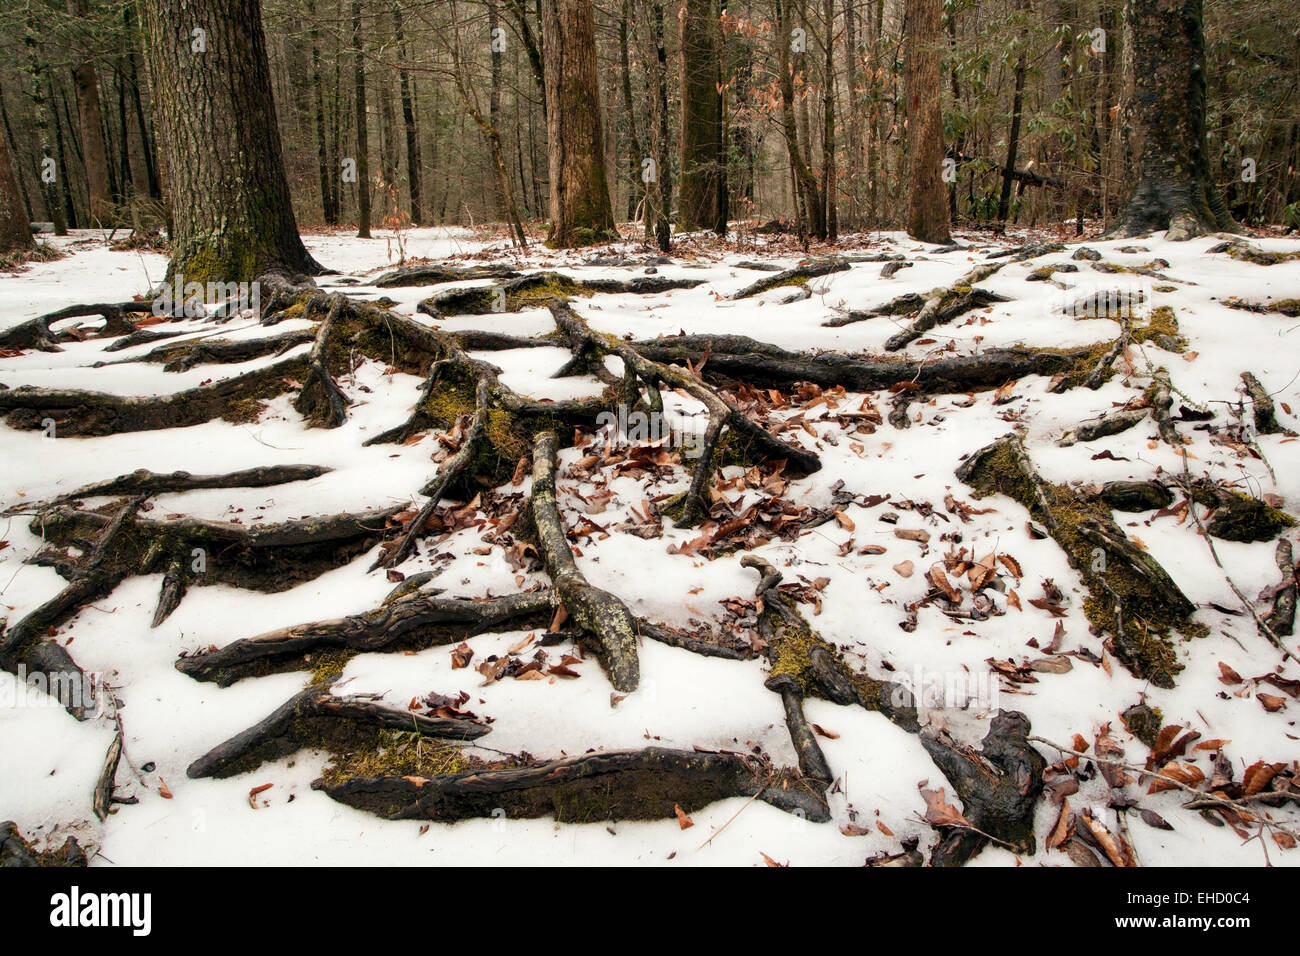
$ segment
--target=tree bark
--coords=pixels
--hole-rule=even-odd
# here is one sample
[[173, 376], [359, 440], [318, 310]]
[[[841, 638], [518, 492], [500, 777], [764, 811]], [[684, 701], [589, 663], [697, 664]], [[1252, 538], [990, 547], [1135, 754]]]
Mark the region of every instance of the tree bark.
[[721, 79], [721, 38], [716, 0], [685, 0], [679, 17], [681, 61], [682, 118], [679, 230], [710, 229], [723, 236], [727, 230], [726, 150], [723, 123], [723, 99], [719, 86]]
[[[273, 99], [259, 0], [146, 0], [144, 6], [148, 58], [154, 103], [169, 167], [168, 188], [173, 218], [168, 279], [182, 274], [186, 281], [251, 281], [266, 273], [317, 274], [322, 270], [301, 242], [291, 205]], [[200, 38], [206, 40], [206, 53], [198, 50]]]
[[356, 161], [356, 171], [358, 194], [358, 238], [370, 238], [371, 207], [369, 190], [368, 121], [366, 98], [365, 66], [363, 57], [362, 12], [361, 0], [352, 0], [353, 29], [352, 37], [355, 84], [355, 107], [357, 152]]
[[[83, 159], [89, 197], [89, 219], [92, 225], [105, 225], [114, 217], [109, 183], [106, 148], [104, 139], [98, 85], [93, 63], [88, 60], [80, 63], [72, 70], [76, 86]], [[88, 20], [88, 0], [67, 0], [68, 13], [75, 18]]]
[[1138, 181], [1116, 231], [1129, 236], [1164, 228], [1170, 240], [1183, 240], [1208, 232], [1238, 230], [1211, 176], [1206, 135], [1206, 66], [1202, 0], [1128, 0], [1125, 13], [1133, 44], [1132, 63], [1134, 152], [1138, 159]]
[[34, 243], [28, 218], [22, 199], [6, 136], [0, 133], [0, 255], [31, 249]]
[[940, 39], [942, 0], [912, 0], [907, 4], [906, 29], [905, 91], [908, 119], [907, 136], [909, 179], [908, 234], [918, 240], [936, 243], [950, 243], [950, 229], [946, 191], [941, 174], [941, 165], [944, 154], [941, 91]]
[[550, 229], [546, 243], [554, 249], [596, 244], [616, 237], [603, 151], [604, 145], [599, 96], [593, 6], [591, 0], [541, 0], [548, 110], [547, 115], [550, 183]]

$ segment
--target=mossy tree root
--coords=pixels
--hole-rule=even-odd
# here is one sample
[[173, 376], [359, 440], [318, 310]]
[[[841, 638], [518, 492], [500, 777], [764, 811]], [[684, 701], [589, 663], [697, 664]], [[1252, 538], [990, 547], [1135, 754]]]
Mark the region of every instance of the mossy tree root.
[[317, 327], [315, 340], [308, 359], [308, 372], [294, 404], [295, 409], [303, 416], [309, 427], [337, 428], [347, 420], [347, 407], [351, 402], [338, 385], [330, 371], [328, 347], [331, 333], [348, 300], [342, 295], [331, 296], [329, 309], [325, 318]]
[[820, 460], [814, 453], [780, 439], [752, 421], [712, 387], [684, 370], [647, 359], [634, 347], [610, 337], [596, 335], [565, 301], [553, 300], [549, 307], [558, 329], [576, 355], [588, 355], [593, 362], [605, 356], [614, 356], [622, 361], [627, 377], [625, 391], [632, 398], [638, 380], [650, 390], [652, 403], [661, 402], [658, 389], [664, 385], [682, 389], [706, 407], [709, 420], [695, 460], [690, 487], [676, 507], [679, 511], [677, 527], [694, 527], [707, 517], [713, 457], [724, 430], [732, 431], [742, 444], [764, 458], [785, 458], [792, 474], [808, 475], [820, 469]]
[[89, 316], [102, 316], [106, 321], [103, 335], [125, 335], [136, 331], [135, 327], [126, 319], [126, 315], [132, 313], [146, 313], [152, 310], [152, 303], [148, 301], [129, 301], [120, 303], [104, 303], [73, 305], [30, 319], [0, 333], [0, 348], [19, 349], [33, 349], [51, 352], [63, 351], [58, 342], [68, 338], [50, 330], [50, 324], [64, 319]]
[[961, 798], [965, 816], [975, 829], [942, 826], [940, 839], [931, 856], [932, 865], [962, 865], [985, 845], [990, 837], [1021, 852], [1034, 852], [1033, 812], [1042, 787], [1043, 759], [1027, 740], [1030, 724], [1022, 713], [1001, 711], [995, 715], [979, 752], [959, 744], [945, 733], [922, 727], [912, 692], [898, 683], [873, 679], [850, 668], [832, 646], [819, 637], [778, 587], [782, 576], [767, 561], [749, 554], [741, 562], [762, 576], [756, 591], [762, 606], [759, 617], [759, 632], [768, 642], [772, 671], [766, 686], [781, 693], [791, 734], [805, 777], [815, 780], [834, 776], [802, 717], [801, 697], [811, 695], [881, 713], [902, 730], [920, 735], [921, 744]]
[[426, 779], [411, 776], [355, 777], [333, 785], [320, 780], [312, 785], [337, 801], [393, 819], [421, 819], [448, 822], [477, 817], [533, 818], [552, 815], [558, 822], [573, 823], [674, 818], [677, 807], [689, 814], [721, 799], [751, 796], [790, 812], [799, 811], [805, 819], [822, 823], [830, 817], [821, 801], [798, 786], [780, 787], [775, 773], [753, 756], [736, 753], [651, 748], [588, 754], [521, 767], [469, 771]]
[[805, 262], [795, 267], [772, 274], [758, 280], [728, 297], [733, 300], [739, 300], [754, 296], [771, 289], [785, 286], [806, 284], [809, 279], [822, 277], [833, 273], [850, 270], [850, 263], [845, 258], [833, 257]]
[[382, 274], [372, 284], [379, 288], [393, 288], [443, 284], [452, 282], [491, 278], [505, 279], [516, 278], [521, 274], [507, 265], [482, 264], [459, 267], [452, 267], [434, 264], [424, 264], [401, 267]]
[[412, 552], [428, 521], [436, 509], [444, 493], [468, 472], [485, 442], [489, 403], [488, 394], [489, 384], [486, 378], [480, 378], [476, 386], [474, 415], [457, 451], [442, 463], [434, 480], [422, 490], [429, 498], [406, 528], [395, 546], [380, 553], [370, 570], [393, 567], [405, 560]]
[[1078, 442], [1088, 442], [1120, 433], [1134, 427], [1151, 417], [1148, 408], [1140, 409], [1122, 409], [1105, 413], [1099, 417], [1082, 422], [1066, 433], [1058, 443], [1064, 447]]
[[1291, 542], [1284, 537], [1278, 541], [1275, 551], [1275, 560], [1282, 577], [1273, 588], [1273, 606], [1264, 618], [1264, 623], [1268, 630], [1278, 637], [1291, 636], [1294, 632], [1294, 626], [1297, 602], [1297, 579]]
[[1252, 404], [1256, 434], [1265, 435], [1282, 433], [1286, 431], [1276, 420], [1276, 409], [1272, 398], [1267, 390], [1253, 373], [1246, 371], [1241, 374], [1241, 379]]
[[1164, 688], [1174, 687], [1174, 677], [1180, 668], [1167, 634], [1174, 629], [1191, 636], [1205, 632], [1193, 619], [1196, 608], [1152, 556], [1136, 546], [1116, 523], [1104, 505], [1083, 498], [1068, 486], [1047, 483], [1036, 471], [1019, 438], [1011, 434], [971, 454], [955, 473], [981, 497], [998, 491], [1019, 502], [1046, 528], [1091, 592], [1084, 609], [1094, 627], [1110, 636], [1115, 656], [1137, 677]]
[[148, 496], [138, 495], [121, 504], [112, 518], [105, 517], [94, 546], [78, 565], [66, 566], [70, 581], [57, 595], [32, 611], [0, 637], [0, 668], [16, 674], [21, 666], [28, 675], [43, 675], [48, 690], [77, 720], [84, 720], [93, 713], [95, 689], [93, 682], [74, 662], [64, 645], [55, 640], [45, 640], [57, 627], [77, 614], [85, 605], [110, 593], [127, 574], [111, 563], [110, 556], [123, 538], [131, 521]]
[[312, 329], [303, 329], [273, 336], [242, 340], [200, 339], [159, 346], [137, 359], [121, 360], [133, 362], [162, 363], [164, 372], [184, 372], [201, 365], [216, 364], [236, 364], [268, 356], [280, 356], [291, 349], [315, 341], [317, 332]]
[[405, 595], [366, 612], [338, 619], [293, 625], [249, 638], [240, 639], [214, 651], [179, 658], [175, 668], [195, 679], [227, 686], [244, 678], [282, 671], [307, 669], [329, 652], [362, 653], [420, 649], [454, 643], [482, 633], [503, 628], [543, 627], [552, 616], [554, 608], [548, 592], [515, 594], [486, 600], [449, 598], [417, 593]]
[[319, 687], [308, 687], [282, 705], [260, 722], [218, 745], [191, 763], [186, 771], [188, 778], [226, 777], [250, 771], [265, 762], [277, 759], [336, 736], [353, 737], [358, 729], [393, 730], [415, 733], [422, 737], [463, 741], [474, 740], [491, 732], [487, 725], [468, 720], [430, 717], [382, 704], [360, 696], [335, 696]]
[[148, 430], [187, 427], [221, 417], [234, 421], [247, 420], [250, 416], [249, 407], [288, 391], [292, 380], [301, 378], [308, 366], [305, 358], [295, 357], [215, 383], [164, 396], [123, 396], [87, 390], [28, 387], [0, 390], [0, 413], [11, 427], [27, 430], [46, 429], [46, 419], [53, 419], [55, 437], [108, 435]]
[[[155, 520], [132, 516], [106, 544], [101, 569], [119, 576], [165, 573], [177, 563], [193, 570], [186, 580], [200, 584], [219, 583], [268, 592], [283, 591], [338, 566], [369, 550], [388, 534], [387, 520], [405, 509], [401, 504], [383, 510], [322, 516], [270, 524], [238, 524], [198, 519]], [[32, 530], [52, 545], [63, 548], [102, 534], [110, 519], [103, 514], [58, 505], [32, 518]], [[76, 580], [78, 569], [62, 562], [53, 562], [57, 569]]]
[[898, 351], [939, 325], [948, 323], [969, 311], [995, 303], [1009, 301], [1007, 297], [974, 287], [976, 283], [988, 278], [1002, 268], [1005, 262], [981, 263], [958, 279], [952, 286], [940, 288], [927, 293], [919, 311], [908, 328], [901, 330], [889, 338], [884, 345], [886, 351]]
[[555, 484], [556, 438], [554, 432], [542, 432], [536, 438], [533, 456], [533, 483], [528, 508], [540, 555], [553, 586], [556, 599], [592, 645], [615, 690], [626, 694], [635, 690], [640, 682], [637, 646], [637, 620], [618, 597], [591, 585], [577, 566], [559, 513]]
[[545, 305], [551, 298], [574, 296], [589, 297], [598, 293], [611, 294], [654, 294], [695, 287], [703, 283], [703, 279], [673, 279], [657, 275], [636, 277], [628, 280], [612, 279], [576, 279], [550, 270], [512, 277], [499, 284], [452, 290], [432, 296], [420, 302], [416, 310], [436, 319], [451, 316], [513, 312]]

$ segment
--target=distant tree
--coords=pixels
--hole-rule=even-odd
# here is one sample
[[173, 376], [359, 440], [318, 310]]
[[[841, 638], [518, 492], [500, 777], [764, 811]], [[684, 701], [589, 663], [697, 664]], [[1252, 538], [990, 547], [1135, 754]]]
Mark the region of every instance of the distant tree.
[[905, 44], [905, 92], [908, 123], [907, 135], [909, 200], [906, 230], [913, 238], [932, 243], [950, 242], [950, 229], [948, 199], [942, 177], [944, 152], [941, 92], [941, 31], [943, 0], [908, 0], [906, 11]]
[[603, 242], [616, 236], [605, 164], [592, 0], [541, 0], [549, 157], [550, 227], [546, 244], [557, 249]]
[[[77, 91], [77, 102], [83, 161], [88, 189], [89, 217], [92, 224], [101, 225], [109, 223], [114, 217], [109, 178], [106, 146], [103, 131], [103, 120], [97, 79], [93, 62], [83, 59], [73, 68], [73, 76]], [[67, 0], [67, 8], [70, 15], [83, 21], [85, 26], [90, 26], [88, 0]]]
[[143, 0], [146, 46], [156, 116], [169, 172], [167, 183], [174, 224], [168, 277], [181, 273], [187, 281], [249, 281], [263, 273], [316, 274], [322, 271], [301, 242], [291, 206], [273, 100], [259, 0]]
[[9, 150], [6, 136], [0, 130], [0, 255], [30, 249], [34, 244], [30, 225], [20, 192], [17, 179]]
[[1209, 232], [1238, 230], [1211, 175], [1206, 138], [1206, 69], [1202, 0], [1128, 0], [1125, 15], [1133, 45], [1131, 60], [1133, 151], [1138, 163], [1136, 184], [1116, 230], [1125, 236], [1164, 229], [1169, 239], [1180, 240]]
[[728, 209], [726, 175], [726, 152], [723, 113], [723, 99], [720, 87], [722, 42], [717, 0], [684, 0], [680, 24], [682, 116], [679, 228], [686, 230], [705, 228], [724, 236], [727, 231]]

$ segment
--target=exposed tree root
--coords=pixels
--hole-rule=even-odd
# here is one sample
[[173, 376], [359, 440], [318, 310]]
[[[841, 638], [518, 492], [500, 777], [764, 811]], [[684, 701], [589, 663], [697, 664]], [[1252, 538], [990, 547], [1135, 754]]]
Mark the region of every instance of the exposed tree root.
[[88, 865], [87, 856], [75, 837], [69, 836], [60, 849], [36, 852], [24, 838], [13, 820], [0, 823], [0, 867], [84, 867]]
[[741, 562], [761, 574], [759, 632], [768, 641], [772, 670], [766, 686], [781, 693], [786, 706], [787, 720], [804, 775], [813, 780], [832, 778], [820, 748], [802, 720], [801, 696], [814, 695], [842, 704], [855, 704], [880, 713], [907, 732], [919, 734], [922, 745], [962, 799], [965, 816], [974, 829], [946, 826], [930, 860], [935, 865], [961, 865], [982, 848], [990, 837], [1020, 852], [1034, 852], [1033, 810], [1042, 786], [1043, 759], [1027, 740], [1029, 720], [1017, 712], [999, 712], [992, 719], [981, 750], [976, 751], [955, 742], [944, 732], [921, 727], [913, 693], [898, 683], [875, 680], [848, 667], [834, 648], [817, 635], [778, 587], [782, 576], [768, 562], [749, 554]]
[[67, 338], [50, 330], [49, 324], [70, 318], [89, 316], [101, 316], [106, 320], [105, 335], [123, 335], [137, 330], [124, 317], [129, 313], [143, 313], [152, 311], [152, 302], [129, 301], [120, 303], [73, 305], [28, 320], [0, 333], [0, 348], [27, 348], [53, 352], [62, 351], [58, 342]]
[[92, 795], [92, 808], [95, 815], [101, 822], [107, 819], [111, 805], [117, 771], [123, 749], [123, 731], [119, 728], [109, 747]]
[[[156, 520], [134, 517], [121, 523], [111, 540], [104, 541], [101, 569], [119, 576], [165, 572], [177, 564], [187, 569], [187, 580], [201, 584], [220, 583], [270, 592], [282, 591], [342, 564], [368, 550], [389, 533], [386, 521], [404, 509], [400, 504], [383, 510], [308, 518], [279, 523], [246, 525], [198, 519]], [[32, 522], [32, 531], [59, 548], [77, 544], [102, 534], [112, 519], [99, 512], [56, 506], [37, 515]], [[52, 563], [63, 573], [68, 565], [42, 557], [41, 563]]]
[[632, 349], [645, 358], [659, 363], [690, 362], [697, 366], [708, 356], [703, 376], [716, 385], [742, 380], [756, 386], [789, 389], [803, 381], [826, 387], [842, 386], [851, 391], [877, 391], [902, 383], [915, 383], [920, 394], [958, 393], [996, 388], [1011, 380], [1031, 375], [1052, 376], [1063, 375], [1067, 384], [1081, 384], [1110, 343], [1067, 349], [1041, 349], [1022, 347], [988, 350], [976, 355], [917, 360], [865, 357], [835, 352], [815, 354], [792, 352], [742, 336], [689, 335], [630, 343]]
[[162, 363], [166, 372], [182, 372], [201, 365], [212, 364], [236, 364], [271, 355], [280, 356], [292, 348], [315, 341], [316, 332], [309, 328], [273, 336], [240, 340], [200, 338], [158, 347], [137, 358], [119, 361], [133, 362]]
[[686, 814], [728, 797], [752, 796], [788, 811], [800, 810], [805, 818], [819, 823], [828, 818], [822, 803], [797, 786], [783, 788], [780, 777], [753, 756], [734, 753], [648, 748], [640, 750], [589, 754], [523, 767], [479, 770], [439, 776], [432, 779], [391, 776], [373, 778], [355, 777], [336, 784], [319, 781], [312, 785], [342, 803], [395, 819], [424, 819], [450, 822], [474, 817], [521, 818], [552, 816], [559, 822], [574, 823], [673, 818], [678, 806]]
[[637, 620], [619, 598], [590, 584], [576, 565], [559, 513], [555, 490], [555, 462], [556, 440], [553, 433], [545, 432], [537, 437], [533, 458], [533, 484], [529, 504], [530, 518], [537, 537], [538, 549], [554, 588], [556, 598], [593, 646], [615, 690], [625, 694], [635, 690], [639, 682], [639, 667], [637, 649]]
[[1264, 623], [1268, 630], [1280, 637], [1293, 635], [1297, 601], [1297, 580], [1291, 542], [1284, 538], [1278, 541], [1275, 551], [1275, 560], [1281, 575], [1279, 583], [1273, 587], [1273, 604], [1271, 610], [1264, 616]]
[[453, 267], [431, 264], [423, 264], [403, 267], [382, 274], [372, 284], [379, 288], [389, 288], [431, 285], [470, 280], [495, 278], [506, 279], [516, 278], [521, 274], [509, 266], [488, 264]]
[[321, 664], [323, 656], [335, 651], [358, 653], [420, 649], [454, 643], [476, 634], [498, 629], [545, 626], [555, 608], [548, 592], [536, 592], [481, 600], [413, 594], [393, 600], [371, 611], [339, 619], [295, 625], [235, 641], [219, 649], [180, 658], [175, 667], [195, 679], [227, 686], [243, 678], [288, 670], [300, 670]]
[[744, 449], [752, 449], [762, 458], [785, 458], [792, 472], [807, 475], [822, 467], [816, 455], [780, 439], [753, 422], [726, 399], [698, 378], [680, 369], [647, 359], [634, 347], [608, 336], [598, 336], [566, 303], [555, 301], [549, 305], [557, 326], [576, 356], [587, 356], [592, 363], [611, 355], [623, 362], [625, 374], [634, 377], [624, 390], [630, 397], [636, 394], [634, 381], [639, 380], [649, 391], [652, 410], [659, 401], [659, 387], [665, 385], [681, 389], [706, 406], [709, 421], [695, 461], [690, 487], [682, 498], [664, 509], [677, 514], [679, 527], [694, 526], [707, 516], [709, 487], [713, 471], [713, 457], [724, 430], [730, 430]]
[[928, 293], [920, 310], [908, 329], [903, 330], [890, 337], [884, 345], [885, 351], [898, 351], [938, 325], [949, 323], [958, 317], [975, 308], [982, 308], [993, 303], [1009, 301], [1006, 297], [985, 290], [974, 288], [975, 283], [987, 278], [1001, 268], [1002, 263], [986, 264], [977, 266], [951, 286]]
[[1271, 313], [1284, 315], [1290, 317], [1300, 317], [1300, 298], [1294, 298], [1279, 300], [1273, 300], [1264, 302], [1245, 300], [1236, 297], [1232, 297], [1221, 301], [1223, 305], [1231, 308], [1259, 313]]
[[1269, 252], [1243, 239], [1235, 238], [1225, 242], [1221, 243], [1206, 251], [1211, 254], [1218, 253], [1226, 253], [1231, 257], [1240, 261], [1245, 261], [1264, 266], [1268, 266], [1300, 259], [1300, 252]]
[[1277, 422], [1275, 405], [1271, 397], [1260, 381], [1250, 371], [1241, 373], [1241, 378], [1247, 393], [1251, 399], [1256, 433], [1261, 435], [1282, 433], [1286, 430]]
[[119, 396], [102, 392], [24, 387], [0, 390], [0, 413], [14, 429], [39, 430], [45, 428], [45, 419], [53, 419], [55, 437], [106, 435], [147, 430], [185, 427], [203, 423], [219, 417], [231, 421], [248, 421], [260, 414], [261, 402], [288, 391], [307, 369], [306, 358], [289, 358], [260, 369], [208, 385], [165, 396]]
[[956, 474], [982, 496], [999, 491], [1022, 504], [1058, 543], [1091, 592], [1084, 609], [1095, 628], [1110, 635], [1115, 655], [1135, 676], [1161, 687], [1172, 687], [1179, 667], [1167, 634], [1174, 629], [1190, 636], [1205, 632], [1193, 619], [1195, 608], [1155, 559], [1130, 541], [1105, 507], [1082, 499], [1068, 486], [1048, 483], [1038, 475], [1017, 436], [1007, 436], [969, 455]]
[[556, 272], [539, 272], [513, 278], [497, 285], [451, 290], [420, 301], [418, 311], [436, 318], [459, 315], [516, 312], [526, 308], [543, 307], [551, 298], [573, 296], [588, 297], [597, 293], [618, 294], [653, 294], [694, 287], [703, 283], [703, 279], [671, 279], [660, 276], [640, 276], [629, 280], [607, 279], [574, 279]]
[[468, 720], [429, 717], [360, 697], [337, 697], [317, 687], [307, 687], [260, 722], [217, 746], [189, 765], [186, 772], [189, 778], [226, 777], [250, 771], [264, 763], [286, 756], [306, 747], [314, 747], [332, 739], [352, 737], [359, 731], [384, 729], [415, 733], [422, 737], [466, 741], [476, 739], [490, 732], [487, 725]]
[[139, 495], [122, 503], [112, 517], [102, 516], [98, 538], [80, 564], [66, 566], [69, 582], [57, 595], [31, 612], [0, 637], [0, 668], [16, 674], [21, 666], [28, 675], [43, 675], [48, 690], [76, 719], [83, 720], [90, 716], [94, 703], [95, 688], [92, 681], [74, 662], [64, 645], [55, 640], [45, 640], [62, 624], [77, 614], [83, 606], [110, 593], [127, 574], [110, 560], [147, 495]]
[[72, 501], [95, 497], [105, 497], [142, 493], [153, 495], [204, 489], [257, 488], [313, 479], [332, 471], [328, 467], [313, 465], [277, 465], [259, 467], [217, 475], [194, 475], [188, 472], [155, 473], [143, 468], [115, 478], [93, 483], [40, 503], [27, 503], [7, 509], [3, 515], [37, 512]]
[[778, 272], [760, 279], [728, 297], [733, 300], [739, 300], [754, 296], [778, 287], [791, 286], [805, 286], [810, 279], [849, 270], [851, 264], [845, 259], [837, 257], [810, 261], [789, 269]]
[[1121, 409], [1106, 413], [1096, 418], [1082, 422], [1066, 433], [1059, 442], [1064, 447], [1079, 441], [1087, 442], [1123, 432], [1150, 418], [1150, 411], [1146, 408], [1138, 409]]
[[343, 295], [331, 296], [328, 315], [317, 327], [315, 340], [308, 359], [308, 372], [294, 404], [295, 409], [303, 416], [309, 427], [337, 428], [345, 422], [347, 417], [346, 409], [350, 402], [339, 387], [330, 371], [328, 354], [329, 338], [339, 317], [348, 301]]

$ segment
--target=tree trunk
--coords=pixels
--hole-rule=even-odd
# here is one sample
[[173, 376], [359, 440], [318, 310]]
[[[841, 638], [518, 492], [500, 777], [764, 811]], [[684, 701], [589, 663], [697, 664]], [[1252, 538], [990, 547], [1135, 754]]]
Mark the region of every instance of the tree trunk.
[[368, 117], [366, 98], [365, 64], [363, 56], [362, 13], [361, 0], [352, 0], [353, 33], [352, 37], [355, 83], [355, 112], [357, 153], [355, 166], [358, 194], [358, 238], [370, 238], [371, 205], [369, 192]]
[[311, 79], [317, 161], [320, 184], [323, 217], [326, 225], [337, 225], [339, 218], [336, 187], [338, 174], [331, 160], [327, 143], [323, 84], [321, 72], [321, 60], [316, 10], [314, 0], [309, 0], [307, 7], [308, 18], [313, 25], [310, 30], [312, 74]]
[[[673, 194], [668, 119], [667, 63], [665, 43], [663, 0], [653, 0], [651, 17], [655, 53], [651, 87], [651, 149], [655, 153], [656, 177], [648, 192], [648, 199], [653, 210], [654, 235], [659, 249], [666, 254], [671, 249], [671, 211]], [[647, 238], [649, 237], [652, 215], [647, 209]]]
[[[89, 196], [89, 220], [92, 225], [106, 225], [113, 217], [113, 208], [109, 183], [106, 148], [103, 133], [103, 125], [97, 81], [93, 62], [83, 61], [74, 68], [73, 76], [76, 87], [83, 158]], [[70, 16], [81, 19], [88, 19], [88, 0], [68, 0], [67, 6]]]
[[716, 0], [684, 0], [679, 20], [680, 34], [682, 107], [681, 174], [678, 226], [681, 230], [711, 229], [722, 236], [727, 230], [726, 157], [723, 124], [723, 98], [719, 86], [721, 79], [721, 37]]
[[38, 177], [46, 213], [54, 225], [56, 235], [67, 235], [67, 226], [57, 180], [68, 173], [54, 159], [55, 148], [50, 138], [47, 84], [44, 75], [44, 70], [37, 47], [34, 24], [29, 20], [25, 42], [29, 56], [29, 63], [38, 147], [41, 158], [41, 166]]
[[1232, 219], [1211, 176], [1206, 139], [1206, 69], [1202, 0], [1128, 0], [1125, 13], [1133, 44], [1132, 62], [1134, 151], [1138, 159], [1138, 181], [1117, 230], [1129, 236], [1167, 228], [1167, 239], [1181, 240], [1212, 231], [1237, 231], [1237, 223]]
[[1021, 128], [1022, 108], [1026, 69], [1026, 57], [1023, 51], [1019, 55], [1015, 70], [1012, 115], [1008, 138], [1007, 157], [1004, 169], [997, 213], [997, 220], [1000, 231], [1004, 231], [1010, 208], [1011, 191], [1016, 167]]
[[906, 14], [905, 93], [908, 115], [908, 150], [909, 182], [908, 233], [914, 238], [925, 242], [946, 243], [950, 241], [948, 206], [945, 186], [942, 180], [942, 162], [944, 155], [941, 91], [941, 71], [940, 40], [942, 0], [909, 0]]
[[405, 134], [410, 215], [412, 225], [420, 225], [423, 219], [421, 156], [415, 114], [414, 96], [411, 79], [405, 66], [406, 51], [399, 13], [394, 9], [393, 14], [398, 53], [402, 60], [403, 65], [399, 72], [399, 89]]
[[29, 221], [23, 203], [6, 136], [0, 133], [0, 256], [17, 251], [26, 251], [34, 245]]
[[546, 243], [553, 248], [568, 248], [616, 239], [616, 234], [603, 154], [604, 141], [600, 111], [593, 8], [591, 0], [541, 0], [544, 60], [548, 107], [547, 117], [550, 183], [550, 229]]
[[[301, 242], [290, 201], [271, 86], [259, 0], [145, 0], [144, 7], [148, 57], [155, 111], [168, 161], [168, 189], [174, 221], [168, 279], [183, 275], [186, 281], [250, 281], [269, 271], [314, 275], [322, 271]], [[194, 36], [198, 23], [206, 33]], [[196, 49], [205, 39], [206, 53]]]
[[629, 191], [627, 207], [627, 220], [635, 220], [638, 206], [642, 207], [649, 221], [648, 184], [642, 181], [642, 164], [645, 154], [637, 132], [636, 119], [630, 73], [629, 26], [629, 9], [631, 0], [623, 0], [619, 21], [618, 34], [620, 61], [620, 88], [623, 110], [627, 118], [629, 143], [628, 161]]

